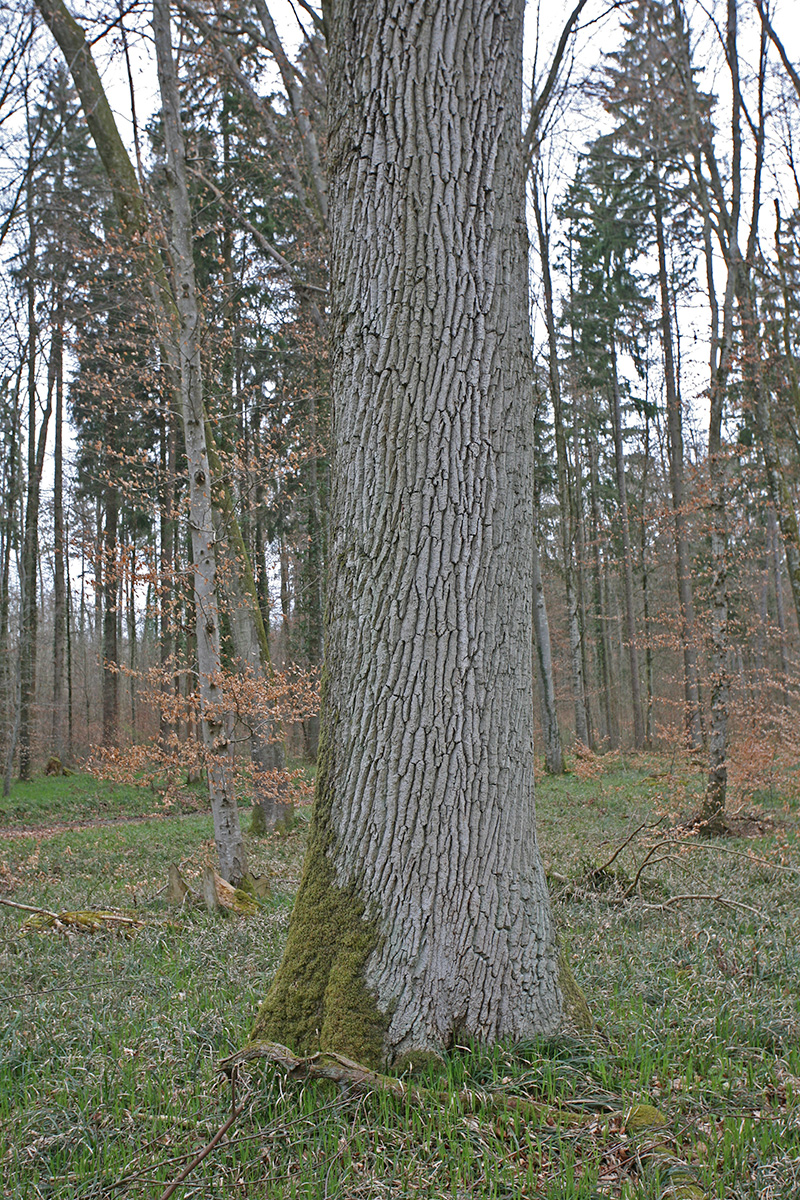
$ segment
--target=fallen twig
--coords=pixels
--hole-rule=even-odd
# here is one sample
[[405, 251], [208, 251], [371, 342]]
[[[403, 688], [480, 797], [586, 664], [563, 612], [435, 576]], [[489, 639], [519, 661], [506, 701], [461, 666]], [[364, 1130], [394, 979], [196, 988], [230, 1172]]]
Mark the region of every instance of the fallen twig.
[[757, 855], [742, 851], [717, 843], [696, 842], [688, 839], [675, 839], [675, 844], [688, 848], [708, 852], [720, 852], [743, 858], [752, 863], [769, 867], [773, 870], [800, 876], [800, 869], [779, 864]]
[[[601, 874], [605, 872], [610, 868], [621, 853], [640, 832], [648, 826], [648, 822], [643, 822], [619, 845], [610, 858], [602, 865], [594, 869], [593, 874]], [[657, 821], [656, 825], [661, 823]]]
[[663, 910], [675, 904], [685, 901], [692, 901], [699, 900], [714, 901], [726, 907], [740, 909], [762, 917], [764, 916], [762, 910], [725, 897], [721, 894], [694, 893], [678, 895], [671, 897], [659, 904], [644, 904], [649, 910]]
[[102, 922], [114, 922], [127, 925], [136, 926], [141, 924], [140, 919], [128, 917], [106, 910], [82, 910], [66, 911], [59, 913], [39, 907], [12, 901], [0, 895], [0, 904], [44, 918], [51, 922], [67, 925], [80, 925], [96, 920]]
[[58, 914], [41, 908], [12, 901], [4, 897], [0, 897], [0, 904], [23, 911], [53, 918], [58, 920]]
[[632, 881], [621, 897], [623, 901], [629, 898], [637, 888], [641, 877], [646, 867], [652, 864], [653, 857], [658, 850], [673, 843], [673, 839], [667, 838], [654, 843], [650, 848], [644, 859], [640, 865]]

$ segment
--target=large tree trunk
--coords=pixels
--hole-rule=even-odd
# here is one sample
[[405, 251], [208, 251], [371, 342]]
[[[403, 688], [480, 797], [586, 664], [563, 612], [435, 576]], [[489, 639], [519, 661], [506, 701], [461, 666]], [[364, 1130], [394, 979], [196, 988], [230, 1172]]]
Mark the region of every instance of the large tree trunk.
[[232, 727], [230, 714], [225, 710], [221, 676], [220, 635], [211, 480], [203, 403], [198, 306], [194, 273], [191, 219], [185, 171], [185, 153], [180, 117], [180, 103], [170, 36], [169, 0], [154, 0], [153, 20], [167, 159], [167, 181], [171, 215], [171, 244], [179, 322], [180, 393], [189, 484], [189, 520], [191, 528], [202, 741], [209, 755], [208, 780], [220, 872], [227, 881], [238, 882], [248, 873], [235, 793], [232, 766]]
[[460, 1037], [517, 1039], [556, 1030], [561, 1010], [555, 939], [534, 825], [531, 660], [532, 419], [523, 186], [519, 151], [522, 6], [413, 0], [335, 0], [331, 7], [330, 208], [333, 237], [334, 370], [333, 493], [323, 729], [310, 846], [283, 961], [254, 1031], [303, 1051], [322, 1045], [367, 1061], [395, 1061], [408, 1051], [439, 1051]]

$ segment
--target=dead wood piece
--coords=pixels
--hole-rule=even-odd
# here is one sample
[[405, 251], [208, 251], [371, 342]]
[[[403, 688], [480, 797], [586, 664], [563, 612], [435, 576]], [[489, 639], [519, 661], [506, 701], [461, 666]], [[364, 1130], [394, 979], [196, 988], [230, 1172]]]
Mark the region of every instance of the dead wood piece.
[[203, 896], [207, 910], [211, 913], [221, 913], [223, 910], [217, 889], [215, 873], [210, 866], [206, 866], [203, 871], [202, 882]]
[[261, 1042], [244, 1048], [221, 1062], [218, 1069], [228, 1075], [241, 1064], [260, 1059], [264, 1059], [283, 1069], [289, 1074], [309, 1078], [319, 1078], [350, 1086], [359, 1091], [387, 1091], [399, 1098], [421, 1096], [423, 1089], [410, 1088], [403, 1080], [375, 1072], [364, 1066], [333, 1052], [319, 1052], [307, 1057], [299, 1057], [288, 1048], [277, 1043]]
[[119, 925], [133, 928], [141, 926], [142, 921], [112, 911], [104, 910], [85, 910], [56, 912], [10, 900], [0, 896], [0, 904], [30, 914], [23, 927], [38, 929], [51, 928], [76, 928], [91, 932], [96, 931], [106, 925]]
[[187, 884], [182, 875], [177, 864], [172, 863], [168, 869], [168, 897], [171, 902], [183, 905], [187, 900], [187, 898], [192, 898], [196, 895]]
[[376, 1072], [336, 1052], [319, 1052], [306, 1057], [299, 1057], [288, 1048], [277, 1043], [261, 1042], [245, 1048], [219, 1063], [220, 1071], [229, 1074], [244, 1063], [264, 1059], [294, 1076], [309, 1079], [324, 1079], [361, 1093], [382, 1092], [430, 1109], [432, 1104], [458, 1108], [466, 1114], [488, 1110], [517, 1112], [523, 1117], [540, 1123], [546, 1113], [561, 1110], [563, 1115], [574, 1106], [544, 1105], [499, 1089], [488, 1092], [464, 1090], [454, 1093], [415, 1086], [403, 1079]]

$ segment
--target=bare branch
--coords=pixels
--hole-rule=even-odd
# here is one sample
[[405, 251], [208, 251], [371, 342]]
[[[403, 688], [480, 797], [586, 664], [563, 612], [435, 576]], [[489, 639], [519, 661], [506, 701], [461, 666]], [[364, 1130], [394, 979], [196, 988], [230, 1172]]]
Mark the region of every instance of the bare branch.
[[777, 50], [786, 71], [800, 100], [800, 75], [790, 61], [783, 44], [773, 27], [766, 12], [763, 0], [755, 0], [756, 5], [763, 28]]
[[544, 112], [551, 98], [558, 76], [568, 43], [580, 15], [588, 0], [578, 0], [564, 26], [545, 82], [538, 96], [533, 102], [530, 116], [523, 141], [523, 149], [526, 159], [530, 158], [538, 138], [539, 129]]

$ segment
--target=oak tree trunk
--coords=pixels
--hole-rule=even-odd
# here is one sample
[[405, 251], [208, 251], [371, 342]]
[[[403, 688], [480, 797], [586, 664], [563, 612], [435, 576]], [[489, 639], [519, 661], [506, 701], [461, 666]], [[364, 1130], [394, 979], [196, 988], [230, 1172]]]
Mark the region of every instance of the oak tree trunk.
[[532, 415], [524, 199], [520, 156], [522, 3], [332, 0], [329, 146], [334, 334], [332, 512], [323, 728], [310, 846], [283, 962], [258, 1018], [255, 1033], [303, 1051], [322, 1045], [367, 1062], [394, 1061], [408, 1052], [441, 1050], [460, 1038], [521, 1038], [557, 1029], [561, 1010], [555, 939], [534, 823], [532, 724]]

